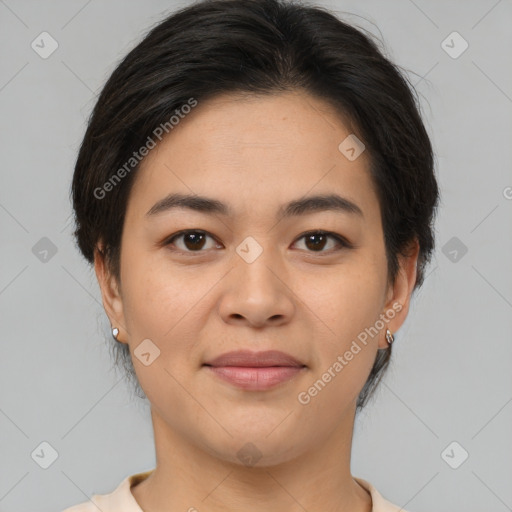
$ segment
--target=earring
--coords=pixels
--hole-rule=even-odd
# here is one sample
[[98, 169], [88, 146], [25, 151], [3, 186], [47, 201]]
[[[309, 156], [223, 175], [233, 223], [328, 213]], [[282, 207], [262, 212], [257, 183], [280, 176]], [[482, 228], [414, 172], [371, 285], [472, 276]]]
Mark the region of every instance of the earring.
[[389, 329], [386, 329], [386, 340], [388, 343], [390, 347], [394, 341], [394, 336]]
[[117, 337], [119, 333], [119, 329], [115, 327], [113, 328], [112, 329], [112, 334], [113, 338], [117, 341]]

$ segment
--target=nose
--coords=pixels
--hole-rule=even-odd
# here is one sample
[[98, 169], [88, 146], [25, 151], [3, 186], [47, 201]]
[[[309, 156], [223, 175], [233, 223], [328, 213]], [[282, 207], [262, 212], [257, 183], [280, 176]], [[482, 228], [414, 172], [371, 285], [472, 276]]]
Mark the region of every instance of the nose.
[[290, 321], [295, 311], [295, 297], [285, 269], [276, 252], [265, 248], [254, 261], [250, 262], [237, 254], [234, 258], [234, 267], [227, 275], [222, 284], [223, 288], [219, 306], [219, 312], [225, 323], [245, 325], [257, 328], [267, 326], [278, 326]]

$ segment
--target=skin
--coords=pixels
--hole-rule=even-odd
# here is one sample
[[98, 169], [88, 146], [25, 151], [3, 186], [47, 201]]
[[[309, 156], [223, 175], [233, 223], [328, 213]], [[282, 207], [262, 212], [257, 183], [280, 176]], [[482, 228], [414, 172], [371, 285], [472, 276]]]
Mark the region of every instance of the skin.
[[[96, 253], [95, 268], [109, 320], [120, 329], [118, 340], [129, 345], [137, 377], [150, 402], [157, 461], [155, 472], [130, 490], [142, 509], [156, 512], [174, 510], [280, 512], [310, 511], [371, 512], [371, 497], [350, 475], [350, 458], [357, 397], [367, 379], [378, 348], [386, 348], [385, 331], [396, 332], [405, 320], [416, 277], [417, 243], [410, 257], [400, 259], [400, 273], [395, 282], [389, 285], [379, 204], [369, 176], [367, 151], [351, 162], [337, 148], [351, 132], [328, 104], [299, 91], [261, 97], [225, 95], [198, 105], [143, 161], [129, 199], [122, 238], [120, 283], [110, 275], [100, 252]], [[306, 365], [306, 369], [292, 379], [266, 391], [244, 391], [215, 377], [202, 363], [225, 352], [244, 348], [255, 350], [277, 349], [293, 355]], [[306, 406], [298, 402], [298, 394], [309, 389], [365, 329], [396, 304], [403, 307]], [[282, 204], [311, 195], [334, 192], [358, 204], [365, 217], [337, 211], [321, 211], [277, 221], [276, 212]], [[235, 214], [229, 217], [180, 209], [149, 216], [145, 212], [170, 192], [203, 194], [229, 204]], [[329, 237], [317, 250], [301, 234], [317, 230], [332, 231], [355, 245], [346, 249]], [[198, 229], [210, 234], [199, 249], [184, 236], [174, 240], [175, 253], [163, 242], [182, 229]], [[235, 250], [248, 235], [257, 241], [264, 252], [249, 265]], [[146, 367], [133, 352], [148, 337], [160, 349], [160, 355]], [[262, 456], [254, 466], [245, 465], [236, 453], [250, 441]]]

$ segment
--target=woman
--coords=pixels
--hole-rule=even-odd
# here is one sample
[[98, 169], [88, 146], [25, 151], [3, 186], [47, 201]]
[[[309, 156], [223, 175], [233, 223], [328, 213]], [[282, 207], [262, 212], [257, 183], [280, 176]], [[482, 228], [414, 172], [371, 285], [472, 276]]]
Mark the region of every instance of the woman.
[[367, 403], [390, 360], [394, 334], [406, 319], [412, 294], [421, 284], [434, 245], [433, 226], [438, 197], [431, 143], [422, 122], [412, 87], [366, 35], [319, 7], [278, 0], [217, 0], [199, 2], [171, 15], [152, 30], [117, 66], [95, 105], [77, 160], [72, 187], [78, 247], [95, 269], [116, 346], [137, 389], [150, 402], [157, 461], [156, 469], [126, 477], [112, 493], [70, 508], [65, 512], [110, 511], [287, 511], [386, 512], [402, 510], [385, 499], [368, 481], [350, 475], [350, 457], [355, 415]]

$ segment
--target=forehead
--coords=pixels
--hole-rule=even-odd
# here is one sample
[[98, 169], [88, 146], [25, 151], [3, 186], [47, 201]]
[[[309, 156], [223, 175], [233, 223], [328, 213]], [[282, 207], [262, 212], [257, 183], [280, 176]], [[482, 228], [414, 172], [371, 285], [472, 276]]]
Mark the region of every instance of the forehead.
[[367, 152], [363, 151], [356, 159], [350, 160], [340, 148], [340, 144], [352, 137], [351, 129], [328, 103], [303, 93], [294, 92], [262, 96], [224, 95], [198, 104], [191, 113], [183, 117], [167, 136], [142, 161], [133, 186], [127, 214], [143, 215], [159, 200], [169, 193], [195, 194], [214, 197], [231, 206], [230, 210], [246, 216], [275, 214], [282, 204], [303, 196], [336, 193], [356, 203], [370, 215], [375, 214], [376, 197], [368, 170], [369, 160]]

